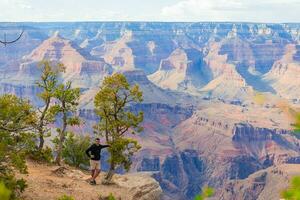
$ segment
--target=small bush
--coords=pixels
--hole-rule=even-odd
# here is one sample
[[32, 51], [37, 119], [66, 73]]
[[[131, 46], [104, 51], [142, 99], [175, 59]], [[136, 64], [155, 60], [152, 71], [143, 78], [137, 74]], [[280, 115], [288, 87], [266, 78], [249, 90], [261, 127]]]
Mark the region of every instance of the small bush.
[[281, 195], [284, 199], [289, 200], [300, 200], [300, 176], [297, 176], [292, 179], [290, 187], [284, 191], [283, 191]]
[[111, 192], [108, 198], [108, 200], [116, 200], [116, 199]]
[[64, 141], [62, 156], [65, 162], [70, 165], [73, 166], [78, 167], [81, 165], [87, 165], [89, 164], [89, 160], [85, 153], [86, 149], [90, 146], [90, 138], [89, 136], [75, 135], [73, 133], [69, 133], [66, 138], [65, 143]]
[[29, 158], [36, 161], [44, 162], [49, 163], [53, 162], [53, 152], [51, 148], [49, 147], [45, 147], [44, 149], [40, 150], [36, 149], [36, 148], [32, 150], [27, 154], [29, 154]]
[[64, 195], [60, 197], [56, 200], [76, 200], [71, 196]]
[[209, 187], [205, 187], [202, 189], [202, 193], [198, 195], [193, 199], [196, 200], [205, 200], [205, 199], [213, 196], [214, 194], [214, 189]]
[[7, 188], [2, 181], [0, 184], [0, 199], [3, 200], [9, 200], [11, 195], [11, 191], [8, 189]]
[[104, 195], [106, 196], [101, 196], [100, 195], [99, 200], [117, 200], [111, 192], [109, 195], [109, 196]]
[[15, 178], [13, 173], [7, 173], [5, 174], [0, 176], [0, 180], [2, 181], [0, 184], [0, 200], [4, 199], [5, 200], [8, 193], [9, 193], [9, 200], [13, 200], [18, 199], [20, 193], [24, 192], [24, 191], [27, 186], [27, 185], [24, 179], [17, 179]]

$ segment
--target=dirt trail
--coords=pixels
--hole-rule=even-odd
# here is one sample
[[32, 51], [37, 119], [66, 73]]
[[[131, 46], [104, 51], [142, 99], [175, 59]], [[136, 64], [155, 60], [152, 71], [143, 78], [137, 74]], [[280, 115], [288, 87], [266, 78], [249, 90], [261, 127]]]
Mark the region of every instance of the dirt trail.
[[82, 171], [67, 167], [60, 171], [56, 173], [53, 172], [60, 167], [56, 166], [42, 165], [32, 162], [28, 162], [28, 170], [29, 174], [25, 175], [19, 175], [27, 180], [28, 187], [22, 196], [22, 199], [27, 200], [55, 200], [59, 197], [65, 194], [73, 196], [77, 200], [99, 200], [99, 196], [108, 196], [111, 192], [116, 198], [122, 197], [122, 200], [126, 200], [130, 199], [129, 195], [127, 190], [116, 185], [111, 185], [107, 186], [101, 184], [101, 180], [105, 174], [102, 174], [97, 180], [97, 185], [93, 186], [89, 185], [85, 180], [89, 178], [89, 175], [82, 172]]

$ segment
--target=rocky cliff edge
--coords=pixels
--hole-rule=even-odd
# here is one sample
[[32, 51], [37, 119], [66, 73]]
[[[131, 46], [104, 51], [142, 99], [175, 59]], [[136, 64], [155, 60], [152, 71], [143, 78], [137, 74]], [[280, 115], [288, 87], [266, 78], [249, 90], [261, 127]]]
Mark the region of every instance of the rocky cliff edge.
[[30, 161], [28, 164], [28, 175], [18, 175], [27, 181], [28, 187], [22, 195], [22, 199], [27, 200], [56, 200], [63, 195], [68, 195], [74, 197], [75, 200], [93, 200], [106, 199], [112, 193], [117, 200], [158, 200], [161, 198], [162, 192], [158, 182], [153, 179], [149, 173], [133, 173], [122, 175], [115, 175], [113, 179], [114, 184], [108, 185], [102, 185], [100, 180], [104, 178], [104, 174], [103, 172], [97, 180], [97, 186], [90, 186], [86, 181], [89, 177], [89, 173], [67, 166], [60, 167], [56, 166], [35, 163]]

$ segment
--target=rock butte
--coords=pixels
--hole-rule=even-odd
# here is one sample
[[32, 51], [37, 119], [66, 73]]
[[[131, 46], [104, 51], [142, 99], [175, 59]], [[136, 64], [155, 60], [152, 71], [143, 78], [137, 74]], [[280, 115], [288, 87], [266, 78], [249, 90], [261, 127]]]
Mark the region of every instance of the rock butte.
[[[133, 160], [132, 172], [151, 172], [163, 190], [165, 199], [191, 199], [199, 192], [201, 187], [208, 184], [216, 189], [216, 199], [263, 199], [269, 195], [276, 198], [280, 195], [278, 189], [286, 186], [289, 171], [294, 170], [298, 173], [300, 169], [300, 141], [291, 133], [294, 114], [299, 109], [300, 97], [300, 24], [213, 23], [168, 23], [136, 22], [92, 22], [90, 23], [26, 23], [24, 36], [18, 43], [0, 49], [0, 94], [12, 93], [29, 98], [35, 105], [40, 105], [39, 99], [34, 96], [40, 91], [33, 85], [40, 73], [36, 66], [41, 59], [48, 59], [64, 63], [68, 69], [62, 77], [65, 81], [72, 80], [75, 86], [81, 88], [82, 94], [79, 115], [86, 120], [86, 126], [76, 131], [93, 133], [91, 128], [97, 119], [93, 111], [93, 98], [104, 77], [115, 72], [124, 73], [131, 84], [138, 83], [144, 93], [144, 103], [137, 105], [132, 105], [130, 109], [144, 111], [145, 117], [143, 124], [145, 131], [136, 137], [143, 147]], [[11, 34], [19, 31], [15, 28], [20, 24], [0, 23], [3, 30], [8, 29]], [[270, 181], [284, 180], [286, 184], [272, 185]], [[284, 172], [274, 174], [276, 168]]]

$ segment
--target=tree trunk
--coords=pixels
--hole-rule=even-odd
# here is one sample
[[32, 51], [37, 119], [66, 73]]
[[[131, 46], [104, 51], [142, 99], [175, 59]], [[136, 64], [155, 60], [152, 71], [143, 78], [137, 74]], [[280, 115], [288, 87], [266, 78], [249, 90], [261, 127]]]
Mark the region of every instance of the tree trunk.
[[63, 147], [63, 143], [62, 139], [63, 141], [62, 137], [64, 133], [61, 132], [59, 138], [58, 145], [58, 149], [57, 153], [56, 162], [60, 167], [61, 163], [61, 159], [62, 155], [61, 156]]
[[44, 138], [42, 133], [41, 132], [39, 135], [39, 143], [38, 150], [41, 152], [43, 148], [45, 140], [44, 142]]
[[46, 101], [46, 105], [39, 120], [40, 120], [39, 127], [38, 125], [39, 139], [39, 143], [38, 150], [41, 151], [42, 151], [44, 144], [45, 140], [44, 142], [44, 135], [43, 130], [45, 117], [48, 111], [50, 104], [51, 98], [48, 98]]
[[107, 183], [111, 183], [111, 181], [113, 177], [113, 176], [115, 173], [115, 164], [112, 160], [109, 171], [106, 176], [105, 178], [105, 182]]
[[67, 114], [65, 111], [63, 114], [63, 128], [59, 134], [59, 139], [58, 150], [57, 154], [58, 153], [56, 158], [56, 162], [60, 167], [61, 163], [61, 159], [62, 155], [63, 145], [65, 138], [65, 134], [67, 126]]

